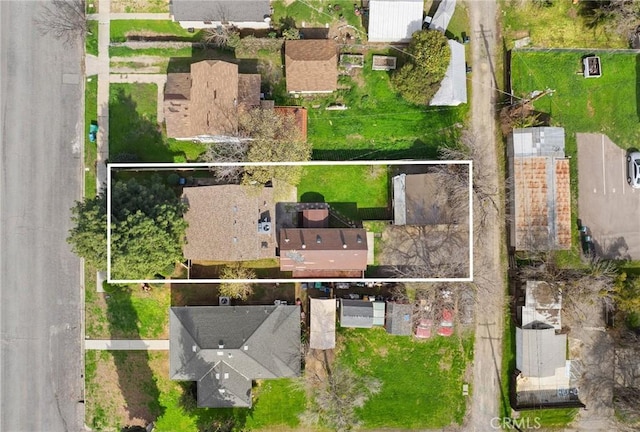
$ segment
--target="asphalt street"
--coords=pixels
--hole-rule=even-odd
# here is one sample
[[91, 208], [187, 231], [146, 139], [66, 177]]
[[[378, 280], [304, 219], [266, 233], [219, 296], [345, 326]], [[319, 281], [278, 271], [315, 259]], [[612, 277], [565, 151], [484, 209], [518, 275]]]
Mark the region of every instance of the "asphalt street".
[[80, 138], [82, 134], [80, 120], [82, 92], [81, 49], [68, 47], [49, 37], [41, 36], [32, 22], [42, 5], [34, 1], [0, 1], [0, 164], [0, 370], [0, 430], [4, 432], [77, 431], [84, 429], [83, 382], [83, 353], [81, 345], [81, 269], [79, 259], [73, 255], [65, 240], [70, 226], [70, 208], [81, 195], [82, 164]]

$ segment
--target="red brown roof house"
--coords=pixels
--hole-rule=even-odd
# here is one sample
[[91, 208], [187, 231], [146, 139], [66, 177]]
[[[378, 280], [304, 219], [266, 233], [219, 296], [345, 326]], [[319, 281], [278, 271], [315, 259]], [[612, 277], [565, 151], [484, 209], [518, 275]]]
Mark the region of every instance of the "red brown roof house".
[[294, 278], [299, 277], [362, 277], [367, 267], [367, 256], [368, 248], [366, 230], [359, 228], [302, 228], [286, 229], [282, 228], [279, 234], [280, 264], [280, 270], [290, 272]]
[[219, 136], [235, 136], [237, 131], [237, 118], [238, 110], [258, 106], [260, 102], [260, 74], [238, 74], [238, 65], [218, 60], [206, 60], [191, 65], [191, 73], [168, 73], [164, 99], [164, 109], [167, 137], [188, 140], [199, 138], [204, 139]]
[[316, 93], [331, 93], [337, 89], [337, 47], [335, 41], [331, 40], [290, 40], [285, 43], [286, 86], [289, 93], [311, 94]]
[[512, 219], [510, 241], [513, 248], [518, 251], [541, 251], [571, 249], [571, 217], [569, 160], [565, 155], [565, 142], [564, 129], [556, 127], [537, 127], [535, 128], [514, 129], [508, 140], [509, 174], [511, 185], [510, 210]]

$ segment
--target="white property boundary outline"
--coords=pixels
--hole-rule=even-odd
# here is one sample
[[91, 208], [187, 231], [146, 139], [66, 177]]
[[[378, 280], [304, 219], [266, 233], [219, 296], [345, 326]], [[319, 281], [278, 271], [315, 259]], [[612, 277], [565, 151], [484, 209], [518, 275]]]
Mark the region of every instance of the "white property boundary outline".
[[[107, 163], [107, 172], [106, 196], [107, 200], [107, 283], [121, 284], [144, 283], [164, 284], [165, 283], [186, 284], [231, 282], [236, 283], [284, 283], [315, 282], [444, 282], [472, 282], [474, 269], [473, 252], [474, 227], [473, 218], [473, 160], [428, 161], [408, 160], [362, 161], [319, 161], [297, 162], [264, 162], [222, 163]], [[171, 171], [207, 169], [218, 166], [334, 166], [336, 165], [361, 165], [370, 166], [383, 165], [387, 166], [400, 165], [467, 165], [469, 178], [468, 187], [469, 201], [468, 205], [469, 217], [469, 277], [463, 278], [301, 278], [279, 279], [232, 279], [228, 280], [214, 279], [111, 279], [111, 195], [112, 169], [144, 170]]]

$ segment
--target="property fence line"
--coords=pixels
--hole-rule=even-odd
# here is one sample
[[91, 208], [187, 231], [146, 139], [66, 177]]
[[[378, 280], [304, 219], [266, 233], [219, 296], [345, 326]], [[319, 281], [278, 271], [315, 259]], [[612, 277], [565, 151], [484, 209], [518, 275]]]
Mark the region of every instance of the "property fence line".
[[522, 48], [514, 48], [510, 51], [519, 52], [555, 52], [565, 52], [588, 53], [609, 53], [632, 54], [640, 54], [640, 49], [616, 49], [594, 48], [553, 48], [531, 47], [524, 47]]

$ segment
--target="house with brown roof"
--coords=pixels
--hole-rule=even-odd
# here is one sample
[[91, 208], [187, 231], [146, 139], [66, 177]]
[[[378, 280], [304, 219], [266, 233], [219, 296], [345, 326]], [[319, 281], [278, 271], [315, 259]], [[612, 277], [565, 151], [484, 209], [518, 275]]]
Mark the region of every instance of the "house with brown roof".
[[187, 140], [220, 136], [235, 136], [238, 128], [237, 121], [238, 110], [259, 106], [260, 102], [260, 74], [239, 74], [237, 64], [216, 60], [205, 60], [191, 65], [191, 73], [168, 73], [165, 89], [164, 108], [167, 137]]
[[258, 192], [249, 186], [228, 184], [210, 186], [184, 187], [182, 199], [189, 207], [184, 217], [188, 225], [183, 253], [185, 258], [194, 261], [248, 261], [276, 257], [275, 226], [275, 206], [272, 188], [264, 187]]
[[285, 68], [287, 92], [292, 93], [312, 94], [317, 93], [331, 93], [337, 89], [337, 78], [338, 74], [337, 67], [338, 58], [337, 51], [337, 46], [334, 40], [326, 40], [289, 40], [285, 42]]
[[293, 277], [362, 277], [367, 267], [368, 244], [366, 231], [361, 228], [282, 228], [279, 233], [280, 271], [292, 272]]
[[569, 160], [565, 155], [565, 137], [563, 128], [555, 127], [536, 127], [534, 128], [514, 129], [508, 140], [508, 153], [510, 188], [510, 212], [512, 220], [510, 230], [510, 242], [512, 247], [519, 251], [541, 251], [571, 249], [571, 217]]

